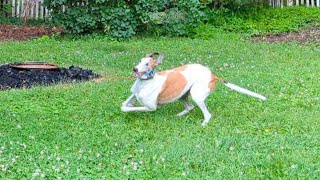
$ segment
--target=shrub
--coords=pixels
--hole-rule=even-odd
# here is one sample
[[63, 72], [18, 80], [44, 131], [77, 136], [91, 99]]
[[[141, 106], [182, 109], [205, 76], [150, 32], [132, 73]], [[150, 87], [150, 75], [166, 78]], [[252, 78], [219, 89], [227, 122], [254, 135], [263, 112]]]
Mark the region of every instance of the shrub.
[[12, 7], [11, 3], [6, 2], [2, 0], [0, 0], [0, 17], [6, 17], [10, 15], [12, 11]]
[[[281, 10], [277, 11], [271, 11], [263, 5], [263, 0], [259, 1], [245, 0], [85, 0], [45, 0], [44, 4], [53, 11], [51, 13], [53, 22], [61, 24], [68, 33], [79, 34], [99, 32], [103, 32], [115, 38], [127, 38], [139, 33], [156, 35], [161, 36], [165, 35], [174, 36], [189, 36], [200, 23], [207, 23], [215, 27], [222, 28], [229, 31], [246, 32], [254, 33], [258, 32], [275, 31], [276, 28], [280, 28], [280, 31], [290, 30], [297, 27], [290, 22], [301, 23], [307, 18], [300, 17], [288, 18], [289, 12], [282, 14]], [[68, 7], [62, 12], [63, 6]], [[281, 19], [287, 19], [286, 23]]]
[[[52, 20], [60, 24], [65, 28], [67, 32], [78, 34], [97, 32], [104, 32], [116, 38], [125, 38], [130, 37], [137, 33], [143, 32], [159, 35], [176, 35], [180, 36], [187, 35], [191, 30], [194, 27], [201, 22], [204, 16], [203, 9], [207, 7], [205, 2], [201, 2], [198, 0], [178, 0], [180, 1], [165, 0], [89, 0], [85, 3], [79, 1], [69, 0], [45, 0], [44, 4], [51, 9]], [[69, 7], [62, 13], [62, 6]]]

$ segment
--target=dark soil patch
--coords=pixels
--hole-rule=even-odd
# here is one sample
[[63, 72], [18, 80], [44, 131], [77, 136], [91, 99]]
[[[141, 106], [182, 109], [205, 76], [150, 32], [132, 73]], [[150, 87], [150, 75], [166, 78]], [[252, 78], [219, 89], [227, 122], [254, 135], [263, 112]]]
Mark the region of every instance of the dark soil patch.
[[315, 27], [310, 29], [305, 30], [301, 30], [298, 32], [290, 32], [286, 33], [274, 34], [260, 35], [252, 37], [252, 40], [255, 42], [259, 42], [264, 41], [273, 43], [284, 42], [298, 42], [302, 44], [308, 43], [309, 42], [320, 43], [320, 29], [319, 27]]
[[16, 40], [19, 41], [27, 40], [37, 38], [46, 35], [50, 36], [56, 33], [61, 33], [63, 32], [62, 29], [56, 28], [54, 27], [52, 28], [44, 26], [27, 26], [7, 25], [0, 25], [0, 41]]
[[60, 68], [52, 70], [26, 70], [13, 68], [6, 64], [4, 65], [0, 65], [0, 90], [4, 90], [14, 88], [29, 88], [35, 85], [51, 85], [56, 84], [60, 82], [74, 82], [85, 81], [100, 77], [101, 76], [95, 73], [90, 70], [83, 69], [79, 67], [71, 66], [68, 68]]

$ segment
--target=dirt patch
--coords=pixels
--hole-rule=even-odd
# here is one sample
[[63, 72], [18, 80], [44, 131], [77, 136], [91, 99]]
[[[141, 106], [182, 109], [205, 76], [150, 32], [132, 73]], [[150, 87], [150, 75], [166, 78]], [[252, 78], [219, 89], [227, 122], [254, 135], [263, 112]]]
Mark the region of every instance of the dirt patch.
[[316, 27], [309, 29], [305, 30], [301, 30], [297, 32], [290, 32], [286, 33], [274, 34], [260, 35], [252, 37], [252, 40], [255, 42], [259, 42], [264, 41], [272, 43], [285, 42], [298, 42], [302, 44], [310, 42], [316, 43], [320, 43], [320, 27]]
[[34, 39], [42, 36], [46, 35], [50, 36], [56, 33], [62, 33], [63, 31], [62, 29], [53, 27], [53, 28], [48, 27], [44, 26], [27, 26], [7, 25], [0, 25], [0, 41], [16, 40], [19, 41]]
[[28, 70], [13, 68], [9, 64], [0, 65], [0, 90], [3, 90], [15, 88], [29, 88], [35, 85], [51, 85], [56, 84], [60, 82], [74, 82], [85, 81], [101, 77], [100, 75], [95, 73], [90, 70], [83, 69], [79, 67], [71, 66], [68, 68], [60, 68], [52, 70]]

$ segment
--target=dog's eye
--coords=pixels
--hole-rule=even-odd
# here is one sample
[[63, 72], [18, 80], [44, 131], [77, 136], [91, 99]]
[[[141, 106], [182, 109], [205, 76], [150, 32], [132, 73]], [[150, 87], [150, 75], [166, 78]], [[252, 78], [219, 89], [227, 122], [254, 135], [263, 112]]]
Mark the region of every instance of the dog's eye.
[[146, 66], [150, 65], [148, 64], [150, 63], [146, 63]]

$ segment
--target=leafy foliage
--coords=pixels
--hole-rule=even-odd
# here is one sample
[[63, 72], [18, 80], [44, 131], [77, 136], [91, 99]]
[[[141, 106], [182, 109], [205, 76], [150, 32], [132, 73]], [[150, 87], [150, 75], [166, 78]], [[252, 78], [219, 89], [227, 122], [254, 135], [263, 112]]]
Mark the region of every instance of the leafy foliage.
[[[256, 34], [271, 32], [275, 33], [282, 32], [293, 31], [306, 24], [312, 21], [316, 21], [320, 19], [320, 9], [300, 7], [279, 9], [270, 8], [261, 3], [253, 3], [249, 0], [234, 1], [224, 0], [220, 1], [210, 0], [180, 0], [176, 1], [170, 0], [91, 0], [84, 2], [69, 0], [46, 0], [45, 5], [52, 9], [52, 19], [57, 22], [63, 25], [67, 32], [75, 34], [79, 34], [99, 32], [103, 32], [114, 38], [126, 38], [131, 37], [136, 34], [148, 34], [160, 36], [191, 36], [195, 31], [199, 33], [199, 25], [203, 23], [217, 28], [221, 28], [228, 31], [232, 31]], [[66, 6], [65, 12], [62, 12], [62, 6]]]
[[113, 9], [109, 9], [107, 13], [105, 13], [109, 15], [104, 17], [106, 17], [106, 23], [104, 23], [104, 31], [111, 35], [118, 38], [125, 38], [130, 37], [136, 33], [137, 22], [131, 9], [125, 6], [126, 7], [118, 7]]
[[[52, 9], [52, 17], [54, 21], [63, 25], [68, 32], [77, 34], [97, 32], [103, 31], [115, 38], [125, 38], [130, 37], [139, 32], [148, 32], [152, 34], [163, 35], [177, 35], [182, 36], [188, 34], [192, 28], [196, 26], [201, 21], [204, 16], [203, 9], [206, 3], [195, 0], [191, 1], [187, 0], [174, 1], [166, 0], [135, 0], [131, 1], [121, 0], [90, 0], [85, 3], [79, 1], [77, 2], [70, 0], [46, 0], [45, 5]], [[65, 12], [62, 12], [62, 6], [66, 6]]]
[[7, 14], [10, 14], [12, 10], [12, 5], [10, 4], [5, 4], [2, 2], [0, 2], [0, 17], [4, 17], [9, 15]]
[[[98, 32], [104, 32], [115, 38], [125, 38], [130, 37], [138, 33], [146, 33], [160, 36], [164, 35], [175, 36], [185, 36], [190, 34], [194, 28], [202, 22], [208, 19], [207, 12], [210, 17], [210, 12], [215, 12], [217, 7], [231, 10], [236, 9], [250, 3], [252, 0], [243, 0], [239, 1], [231, 0], [224, 0], [220, 1], [212, 0], [130, 0], [90, 0], [86, 1], [76, 0], [45, 0], [44, 4], [48, 7], [53, 10], [51, 13], [53, 20], [63, 25], [67, 32], [78, 34]], [[64, 5], [66, 7], [64, 13], [62, 10]], [[211, 11], [210, 9], [215, 9]]]

